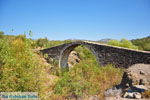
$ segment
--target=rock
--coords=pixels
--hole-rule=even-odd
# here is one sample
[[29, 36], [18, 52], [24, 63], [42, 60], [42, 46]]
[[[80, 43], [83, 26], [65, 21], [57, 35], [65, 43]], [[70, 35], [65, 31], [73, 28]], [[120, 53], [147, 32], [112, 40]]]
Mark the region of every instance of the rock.
[[75, 99], [78, 100], [83, 100], [83, 98], [79, 96]]
[[72, 51], [69, 55], [68, 60], [68, 65], [70, 68], [74, 66], [72, 65], [74, 65], [80, 62], [80, 59], [77, 52], [76, 51]]
[[74, 95], [66, 97], [66, 99], [64, 100], [84, 100], [84, 98], [80, 96], [72, 96]]
[[146, 74], [142, 71], [140, 71], [140, 74], [144, 75]]
[[134, 97], [133, 93], [128, 92], [124, 92], [126, 93], [122, 96], [125, 98], [134, 98]]
[[[105, 91], [105, 97], [112, 97], [116, 98], [118, 96], [123, 96], [124, 98], [141, 99], [141, 93], [145, 91], [150, 90], [150, 64], [136, 64], [130, 67], [124, 72], [121, 83], [118, 85], [116, 85], [120, 87], [118, 88], [119, 87], [114, 87], [109, 89]], [[113, 99], [116, 100], [118, 99]], [[123, 93], [125, 94], [122, 94]]]
[[145, 86], [143, 85], [133, 85], [132, 90], [137, 92], [141, 92], [139, 93], [144, 92], [149, 89]]
[[89, 100], [101, 100], [96, 96], [91, 96], [90, 95]]
[[138, 92], [124, 92], [126, 93], [122, 96], [125, 98], [131, 98], [140, 99], [142, 97], [140, 93]]
[[140, 93], [136, 92], [134, 92], [133, 95], [134, 98], [137, 99], [141, 99], [141, 97], [142, 97]]
[[122, 94], [122, 89], [118, 88], [120, 87], [115, 86], [114, 87], [109, 89], [105, 91], [104, 95], [107, 97], [113, 97], [118, 96]]
[[130, 93], [134, 92], [132, 88], [130, 86], [128, 89], [127, 87], [125, 91], [124, 89], [124, 92], [130, 92]]
[[128, 87], [126, 86], [129, 85], [129, 87], [133, 87], [133, 85], [143, 85], [148, 89], [150, 89], [150, 76], [149, 78], [150, 74], [150, 64], [136, 64], [130, 67], [124, 72], [123, 77], [121, 83], [122, 87], [124, 88]]

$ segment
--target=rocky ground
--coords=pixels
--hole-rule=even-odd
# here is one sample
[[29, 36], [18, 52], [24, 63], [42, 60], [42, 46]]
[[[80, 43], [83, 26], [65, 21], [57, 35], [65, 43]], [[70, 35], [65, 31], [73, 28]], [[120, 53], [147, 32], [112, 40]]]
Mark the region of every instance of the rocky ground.
[[150, 98], [144, 98], [143, 92], [144, 93], [146, 91], [150, 91], [150, 65], [148, 64], [136, 64], [132, 66], [127, 69], [124, 73], [121, 83], [119, 85], [112, 87], [114, 88], [109, 89], [105, 92], [106, 100], [130, 100], [134, 99], [135, 100], [135, 99], [142, 100], [150, 100]]

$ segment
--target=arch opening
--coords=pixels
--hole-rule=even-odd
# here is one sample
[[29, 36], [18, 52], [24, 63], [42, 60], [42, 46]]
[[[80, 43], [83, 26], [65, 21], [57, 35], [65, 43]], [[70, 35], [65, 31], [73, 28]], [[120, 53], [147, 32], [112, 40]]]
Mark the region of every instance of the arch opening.
[[[75, 52], [79, 53], [79, 57], [81, 57], [81, 61], [83, 61], [81, 56], [81, 52], [84, 53], [82, 52], [84, 51], [85, 53], [86, 51], [91, 54], [92, 54], [93, 57], [91, 58], [94, 59], [97, 63], [98, 64], [99, 64], [98, 55], [96, 55], [95, 50], [88, 45], [84, 44], [73, 44], [71, 45], [70, 45], [63, 49], [60, 56], [59, 65], [60, 68], [69, 68], [68, 61], [69, 56], [72, 51], [77, 51]], [[79, 50], [83, 49], [84, 50], [83, 51], [81, 51]], [[88, 56], [89, 55], [85, 56], [88, 57]]]

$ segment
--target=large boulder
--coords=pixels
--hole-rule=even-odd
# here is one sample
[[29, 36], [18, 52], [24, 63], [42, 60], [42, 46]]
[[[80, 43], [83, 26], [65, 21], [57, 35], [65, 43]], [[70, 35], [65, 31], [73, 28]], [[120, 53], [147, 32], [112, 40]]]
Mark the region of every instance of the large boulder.
[[79, 54], [75, 51], [73, 51], [69, 54], [68, 61], [68, 66], [70, 67], [74, 67], [72, 66], [80, 62]]
[[121, 82], [121, 86], [125, 88], [128, 87], [137, 88], [137, 89], [139, 88], [143, 89], [147, 90], [146, 89], [150, 90], [150, 64], [136, 64], [130, 67], [125, 71]]
[[138, 99], [142, 98], [141, 92], [142, 93], [146, 91], [149, 91], [150, 89], [150, 64], [136, 64], [131, 66], [124, 72], [121, 83], [118, 85], [114, 86], [114, 87], [109, 89], [105, 91], [105, 96], [108, 97], [118, 97], [118, 95], [119, 95], [126, 98], [131, 98]]

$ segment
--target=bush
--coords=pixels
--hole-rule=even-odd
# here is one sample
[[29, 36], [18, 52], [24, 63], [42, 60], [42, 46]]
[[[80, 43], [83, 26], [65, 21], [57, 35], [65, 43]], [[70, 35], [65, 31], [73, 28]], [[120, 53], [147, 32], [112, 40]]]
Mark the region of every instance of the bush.
[[48, 44], [49, 40], [46, 38], [43, 38], [36, 40], [36, 46], [39, 47], [46, 47]]
[[77, 97], [78, 96], [84, 96], [97, 94], [100, 96], [98, 97], [103, 97], [103, 94], [104, 90], [118, 83], [121, 78], [121, 73], [120, 69], [114, 68], [112, 67], [114, 66], [109, 65], [105, 67], [101, 67], [91, 64], [91, 62], [87, 63], [83, 62], [83, 63], [78, 64], [73, 67], [69, 72], [64, 72], [62, 76], [59, 81], [58, 81], [54, 90], [55, 90], [55, 94], [58, 94], [66, 97], [73, 96]]
[[24, 35], [21, 35], [16, 37], [12, 40], [4, 39], [0, 39], [0, 92], [15, 92], [19, 91], [24, 92], [39, 92], [39, 94], [41, 97], [45, 95], [45, 94], [41, 92], [46, 88], [44, 85], [44, 80], [46, 79], [44, 71], [45, 67], [41, 61], [40, 57], [31, 50], [31, 45], [30, 40], [25, 37]]
[[108, 41], [108, 45], [112, 45], [115, 46], [128, 48], [133, 49], [138, 49], [138, 47], [132, 44], [132, 42], [128, 40], [124, 39], [120, 40], [122, 41], [114, 40], [112, 40]]
[[137, 46], [139, 46], [137, 47], [141, 50], [150, 51], [150, 37], [145, 37], [147, 38], [135, 39], [137, 40], [132, 40], [132, 43]]

